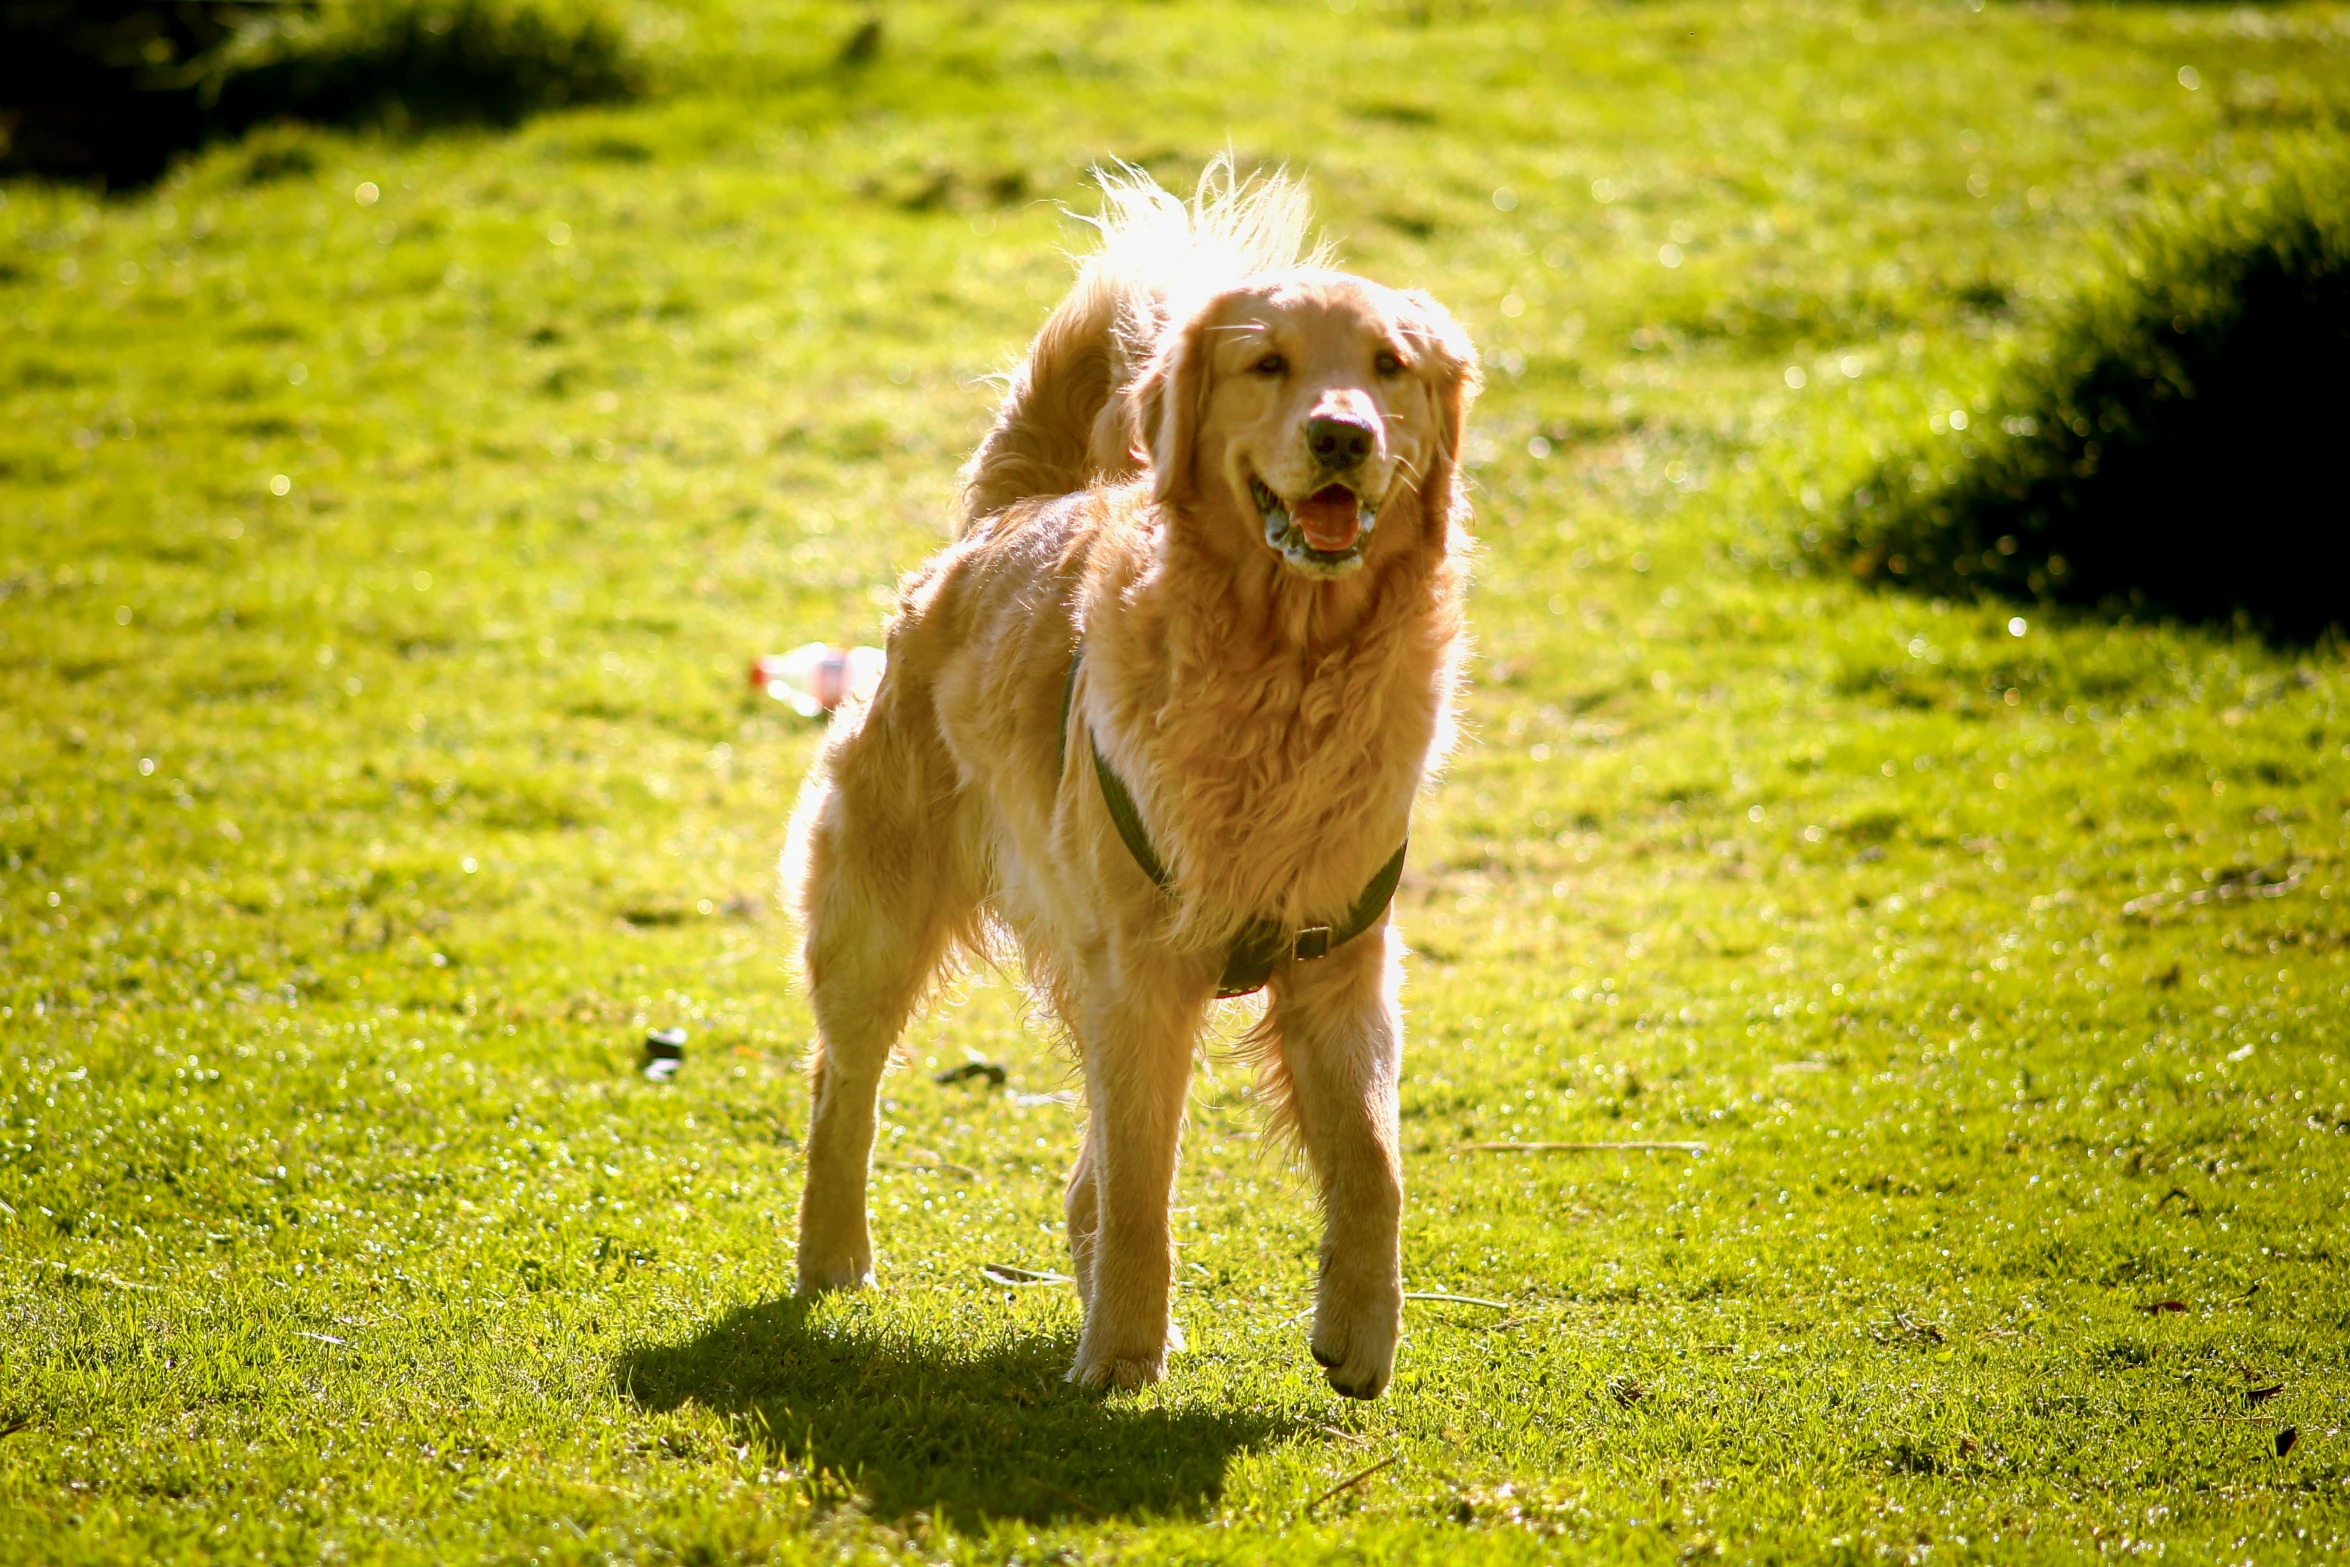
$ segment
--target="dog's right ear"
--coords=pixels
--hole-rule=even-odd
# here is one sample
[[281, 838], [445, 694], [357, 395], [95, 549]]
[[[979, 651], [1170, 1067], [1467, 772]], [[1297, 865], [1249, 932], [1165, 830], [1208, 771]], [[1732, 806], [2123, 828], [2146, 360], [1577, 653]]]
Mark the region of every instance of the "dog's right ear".
[[1131, 402], [1135, 456], [1150, 469], [1154, 499], [1163, 506], [1177, 504], [1194, 494], [1196, 433], [1205, 408], [1211, 369], [1206, 348], [1209, 307], [1202, 307], [1166, 336], [1132, 389]]
[[1443, 530], [1468, 520], [1457, 480], [1464, 450], [1468, 413], [1483, 385], [1476, 348], [1464, 330], [1430, 293], [1411, 289], [1402, 296], [1417, 310], [1405, 329], [1421, 348], [1438, 434], [1438, 452], [1421, 486], [1422, 515], [1431, 529]]

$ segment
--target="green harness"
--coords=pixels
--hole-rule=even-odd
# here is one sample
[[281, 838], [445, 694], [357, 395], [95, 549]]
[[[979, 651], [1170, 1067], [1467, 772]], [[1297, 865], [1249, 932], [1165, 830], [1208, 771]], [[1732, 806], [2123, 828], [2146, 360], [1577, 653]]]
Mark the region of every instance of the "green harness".
[[[1220, 999], [1252, 993], [1266, 984], [1276, 963], [1285, 955], [1311, 962], [1367, 931], [1382, 917], [1400, 881], [1408, 848], [1408, 837], [1370, 881], [1340, 926], [1314, 925], [1293, 931], [1271, 919], [1252, 920], [1235, 938], [1216, 991]], [[1151, 844], [1129, 791], [1094, 746], [1089, 729], [1087, 743], [1104, 802], [1120, 836], [1138, 865], [1162, 892], [1175, 896], [1173, 879]], [[1061, 696], [1060, 751], [1065, 764], [1076, 680], [1082, 655], [1082, 642], [1073, 651]]]

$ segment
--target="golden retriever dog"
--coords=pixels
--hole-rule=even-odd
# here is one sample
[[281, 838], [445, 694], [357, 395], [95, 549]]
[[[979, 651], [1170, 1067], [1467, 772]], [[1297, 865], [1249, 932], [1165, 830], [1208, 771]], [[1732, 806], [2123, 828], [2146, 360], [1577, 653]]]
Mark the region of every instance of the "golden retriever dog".
[[1103, 239], [1009, 381], [996, 422], [964, 471], [959, 539], [902, 582], [882, 679], [868, 702], [837, 715], [795, 815], [786, 872], [818, 1034], [796, 1270], [802, 1292], [859, 1287], [873, 1277], [866, 1190], [879, 1084], [900, 1030], [936, 975], [959, 956], [1016, 948], [1032, 990], [1066, 1030], [1081, 1066], [1086, 1118], [1065, 1207], [1083, 1325], [1071, 1381], [1129, 1389], [1156, 1380], [1180, 1339], [1171, 1317], [1173, 1188], [1195, 1044], [1218, 996], [1265, 988], [1264, 1012], [1245, 1040], [1278, 1127], [1303, 1145], [1326, 1215], [1310, 1349], [1339, 1393], [1369, 1399], [1388, 1384], [1401, 1329], [1399, 1091], [1401, 943], [1386, 921], [1414, 801], [1449, 742], [1469, 544], [1455, 467], [1479, 373], [1468, 339], [1433, 298], [1336, 272], [1308, 241], [1303, 192], [1283, 177], [1243, 181], [1220, 159], [1187, 205], [1128, 168], [1104, 176]]

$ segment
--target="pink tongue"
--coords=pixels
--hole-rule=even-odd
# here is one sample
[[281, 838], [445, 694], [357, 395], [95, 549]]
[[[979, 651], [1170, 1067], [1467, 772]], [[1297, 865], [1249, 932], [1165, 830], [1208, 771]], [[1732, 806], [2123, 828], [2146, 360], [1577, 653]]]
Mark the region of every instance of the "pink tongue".
[[1307, 543], [1320, 552], [1337, 552], [1348, 548], [1355, 540], [1360, 529], [1357, 496], [1343, 485], [1330, 485], [1299, 504], [1295, 510], [1295, 518]]

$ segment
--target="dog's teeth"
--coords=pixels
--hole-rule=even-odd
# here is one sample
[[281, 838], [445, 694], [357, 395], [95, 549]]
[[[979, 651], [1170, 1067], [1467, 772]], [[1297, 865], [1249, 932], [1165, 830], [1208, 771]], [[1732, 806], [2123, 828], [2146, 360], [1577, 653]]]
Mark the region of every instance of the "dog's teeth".
[[1251, 479], [1252, 495], [1259, 505], [1268, 542], [1278, 547], [1292, 524], [1286, 507], [1277, 495], [1260, 480]]

